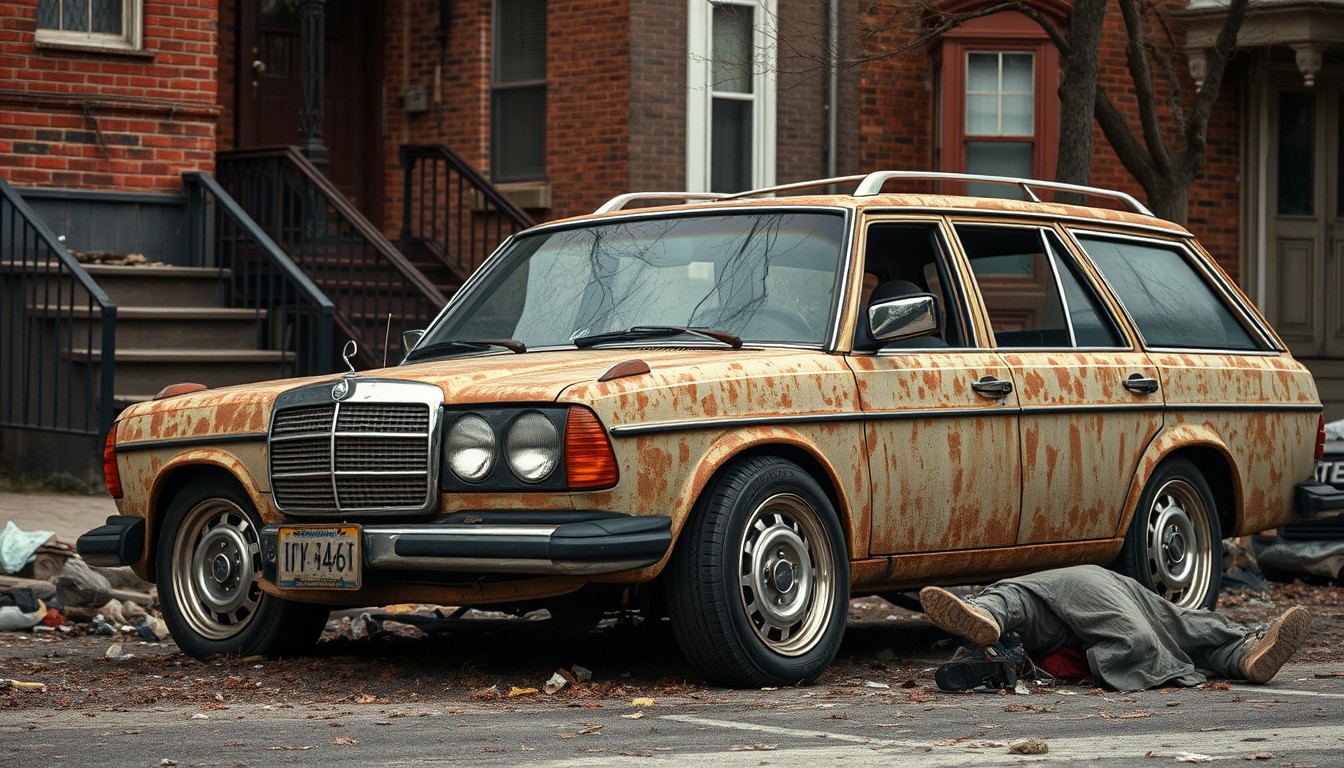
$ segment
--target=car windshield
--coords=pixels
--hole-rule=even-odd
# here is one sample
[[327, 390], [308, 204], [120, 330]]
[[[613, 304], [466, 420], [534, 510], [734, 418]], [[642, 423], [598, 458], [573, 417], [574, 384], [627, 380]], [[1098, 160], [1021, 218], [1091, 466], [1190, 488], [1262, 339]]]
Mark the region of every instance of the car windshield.
[[644, 332], [648, 326], [708, 329], [748, 341], [822, 345], [833, 314], [845, 223], [842, 213], [765, 211], [693, 216], [635, 218], [579, 228], [554, 229], [521, 236], [429, 330], [420, 347], [463, 339], [511, 339], [533, 348], [571, 345], [578, 338], [588, 345], [597, 334], [614, 334], [596, 341], [603, 344], [705, 344], [729, 348], [702, 335]]

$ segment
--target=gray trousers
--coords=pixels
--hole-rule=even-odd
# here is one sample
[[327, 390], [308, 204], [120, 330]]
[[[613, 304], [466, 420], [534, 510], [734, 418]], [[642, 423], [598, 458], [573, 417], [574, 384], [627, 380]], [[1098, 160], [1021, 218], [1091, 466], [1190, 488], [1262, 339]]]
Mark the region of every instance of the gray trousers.
[[1240, 678], [1238, 664], [1244, 654], [1243, 641], [1250, 630], [1213, 611], [1181, 609], [1130, 579], [1098, 566], [1089, 565], [1058, 569], [1001, 581], [984, 589], [973, 601], [993, 614], [1003, 632], [1018, 632], [1028, 653], [1036, 659], [1066, 645], [1084, 646], [1091, 671], [1103, 682], [1119, 690], [1136, 690], [1166, 684], [1192, 686], [1206, 682], [1206, 676]]

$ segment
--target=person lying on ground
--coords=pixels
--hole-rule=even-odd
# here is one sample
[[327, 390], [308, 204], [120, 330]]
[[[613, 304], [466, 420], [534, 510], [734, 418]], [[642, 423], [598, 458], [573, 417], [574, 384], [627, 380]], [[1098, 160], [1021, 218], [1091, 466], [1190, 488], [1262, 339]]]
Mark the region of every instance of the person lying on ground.
[[924, 587], [919, 596], [929, 620], [938, 627], [982, 647], [993, 646], [1004, 633], [1017, 632], [1028, 655], [1036, 660], [1069, 646], [1082, 646], [1090, 672], [1105, 684], [1119, 690], [1137, 690], [1163, 685], [1196, 686], [1214, 677], [1266, 684], [1307, 638], [1311, 615], [1301, 606], [1292, 607], [1264, 627], [1245, 627], [1214, 611], [1185, 609], [1172, 604], [1130, 578], [1094, 565], [1056, 569], [995, 582], [973, 598], [962, 598], [940, 587]]

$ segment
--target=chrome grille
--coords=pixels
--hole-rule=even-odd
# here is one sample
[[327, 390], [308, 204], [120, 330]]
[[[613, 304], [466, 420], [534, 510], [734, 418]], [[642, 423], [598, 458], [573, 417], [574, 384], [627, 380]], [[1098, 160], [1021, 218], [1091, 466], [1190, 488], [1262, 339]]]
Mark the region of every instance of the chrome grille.
[[[404, 392], [423, 402], [324, 402], [312, 405], [313, 390], [303, 390], [293, 396], [308, 401], [288, 407], [279, 399], [272, 421], [269, 445], [269, 463], [273, 496], [277, 509], [291, 514], [309, 514], [359, 512], [397, 514], [430, 510], [437, 505], [435, 432], [437, 407], [430, 399], [438, 396], [438, 389], [413, 384], [357, 381], [356, 386], [375, 388], [380, 396], [385, 389], [391, 399]], [[329, 386], [316, 391], [329, 392]]]

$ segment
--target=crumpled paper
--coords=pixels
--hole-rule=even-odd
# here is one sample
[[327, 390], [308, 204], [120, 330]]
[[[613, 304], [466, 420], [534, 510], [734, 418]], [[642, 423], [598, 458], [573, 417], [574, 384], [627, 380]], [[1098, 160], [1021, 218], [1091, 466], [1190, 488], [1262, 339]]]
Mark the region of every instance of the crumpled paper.
[[40, 531], [24, 532], [11, 521], [7, 521], [5, 528], [0, 533], [0, 570], [9, 574], [16, 573], [35, 559], [37, 549], [55, 535], [53, 531]]

